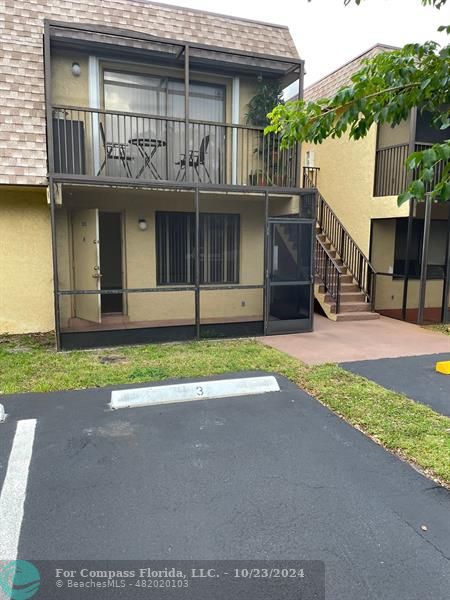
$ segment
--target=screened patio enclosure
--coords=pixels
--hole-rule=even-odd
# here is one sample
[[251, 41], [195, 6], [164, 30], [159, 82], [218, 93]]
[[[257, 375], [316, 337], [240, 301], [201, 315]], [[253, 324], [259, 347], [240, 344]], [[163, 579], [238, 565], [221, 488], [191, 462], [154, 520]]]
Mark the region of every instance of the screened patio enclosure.
[[315, 192], [306, 190], [297, 193], [275, 192], [252, 193], [190, 189], [139, 189], [64, 185], [55, 211], [57, 331], [60, 348], [68, 348], [209, 337], [252, 335], [312, 330], [313, 313], [312, 242], [313, 236]]
[[412, 202], [410, 206], [409, 217], [382, 219], [373, 219], [371, 227], [371, 258], [376, 271], [375, 309], [381, 314], [419, 324], [448, 323], [450, 318], [450, 208], [447, 203], [433, 202], [428, 199], [423, 202]]

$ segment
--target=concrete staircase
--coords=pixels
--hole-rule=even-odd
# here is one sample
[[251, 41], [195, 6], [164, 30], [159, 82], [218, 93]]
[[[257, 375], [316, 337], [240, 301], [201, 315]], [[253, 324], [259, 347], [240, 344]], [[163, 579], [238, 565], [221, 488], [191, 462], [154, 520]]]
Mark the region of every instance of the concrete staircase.
[[[316, 269], [314, 290], [315, 298], [328, 318], [335, 321], [358, 321], [379, 319], [379, 314], [373, 311], [366, 295], [326, 235], [318, 224], [316, 226], [316, 239], [321, 243], [319, 247], [316, 243], [316, 249], [319, 248], [325, 249], [327, 254], [332, 260], [333, 265], [340, 274], [339, 293], [339, 302], [333, 297]], [[318, 261], [316, 255], [316, 266]]]

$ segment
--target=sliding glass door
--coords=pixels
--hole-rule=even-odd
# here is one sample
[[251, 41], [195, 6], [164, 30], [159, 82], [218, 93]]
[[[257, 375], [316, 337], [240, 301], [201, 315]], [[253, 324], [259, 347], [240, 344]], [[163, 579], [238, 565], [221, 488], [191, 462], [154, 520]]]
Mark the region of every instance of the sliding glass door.
[[[150, 179], [186, 180], [219, 183], [223, 180], [225, 140], [225, 129], [219, 125], [225, 121], [225, 88], [221, 86], [190, 81], [189, 100], [189, 120], [210, 121], [213, 125], [202, 123], [191, 123], [188, 132], [188, 144], [192, 159], [185, 161], [185, 106], [184, 81], [160, 76], [105, 70], [104, 75], [104, 105], [106, 111], [127, 112], [128, 116], [106, 115], [100, 131], [106, 156], [108, 147], [113, 149], [107, 157], [106, 168], [109, 175], [119, 174]], [[152, 116], [148, 118], [134, 118], [133, 113]]]

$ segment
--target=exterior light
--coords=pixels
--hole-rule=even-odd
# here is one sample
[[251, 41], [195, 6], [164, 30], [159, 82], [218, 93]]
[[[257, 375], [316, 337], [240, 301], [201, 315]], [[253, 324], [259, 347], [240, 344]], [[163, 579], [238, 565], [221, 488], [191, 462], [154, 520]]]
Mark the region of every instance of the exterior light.
[[80, 63], [74, 62], [73, 61], [71, 71], [72, 69], [72, 73], [75, 77], [79, 77], [81, 73], [81, 68], [79, 64]]
[[143, 219], [139, 219], [138, 223], [139, 227], [139, 229], [143, 231], [147, 230], [147, 224], [146, 220], [142, 218]]

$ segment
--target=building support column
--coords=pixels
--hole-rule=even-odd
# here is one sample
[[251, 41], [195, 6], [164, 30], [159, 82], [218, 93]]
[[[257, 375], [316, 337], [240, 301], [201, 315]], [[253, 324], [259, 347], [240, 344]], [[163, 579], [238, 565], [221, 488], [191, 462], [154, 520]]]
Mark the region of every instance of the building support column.
[[[302, 164], [301, 163], [301, 143], [297, 142], [295, 150], [296, 154], [296, 160], [295, 183], [295, 187], [299, 187], [300, 184], [304, 184], [301, 181]], [[304, 93], [304, 60], [299, 65], [298, 88], [298, 98], [299, 100], [303, 99]]]
[[195, 255], [194, 266], [195, 288], [195, 318], [196, 338], [200, 339], [200, 282], [200, 237], [199, 235], [200, 221], [199, 189], [196, 185], [195, 192]]
[[418, 313], [417, 324], [422, 325], [424, 321], [424, 313], [426, 294], [427, 273], [429, 244], [431, 217], [431, 210], [432, 202], [430, 194], [427, 193], [425, 197], [425, 212], [424, 219], [423, 238], [421, 262], [420, 281]]
[[448, 208], [447, 233], [446, 250], [446, 254], [444, 271], [443, 294], [442, 301], [441, 320], [444, 324], [449, 322], [449, 303], [450, 299], [449, 295], [450, 287], [450, 205]]
[[55, 329], [56, 347], [57, 351], [61, 349], [60, 340], [60, 315], [59, 292], [58, 260], [57, 253], [56, 215], [55, 214], [55, 185], [52, 178], [49, 177], [49, 191], [48, 195], [50, 204], [51, 230], [52, 257], [53, 277], [53, 287], [54, 309]]
[[185, 98], [185, 167], [185, 182], [189, 181], [188, 177], [189, 161], [189, 113], [190, 109], [189, 102], [190, 89], [189, 86], [190, 80], [189, 47], [190, 46], [186, 45], [184, 51], [184, 76]]
[[[239, 124], [240, 118], [240, 80], [238, 76], [234, 76], [232, 82], [232, 124]], [[231, 177], [233, 185], [237, 185], [238, 171], [238, 167], [237, 163], [238, 159], [238, 136], [239, 128], [232, 128], [232, 147], [231, 158], [232, 162], [231, 167]]]
[[[412, 238], [412, 231], [413, 221], [416, 205], [415, 198], [410, 201], [410, 207], [408, 220], [408, 224], [406, 248], [406, 253], [404, 267], [404, 269], [402, 311], [402, 319], [406, 321], [407, 311], [408, 287], [409, 283], [410, 255], [410, 250]], [[415, 149], [416, 130], [417, 120], [417, 108], [413, 107], [411, 110], [409, 120], [409, 126], [408, 155], [412, 154]], [[407, 172], [407, 186], [409, 187], [413, 180], [413, 173], [411, 170]], [[379, 133], [379, 129], [378, 127], [377, 137]], [[378, 137], [377, 139], [377, 148], [378, 146]]]
[[52, 255], [53, 279], [54, 316], [55, 324], [55, 335], [56, 349], [60, 351], [60, 321], [59, 288], [57, 250], [56, 222], [55, 209], [55, 195], [54, 182], [51, 175], [54, 171], [53, 132], [53, 122], [52, 99], [51, 86], [52, 88], [51, 69], [51, 59], [50, 26], [47, 20], [44, 23], [44, 88], [46, 112], [46, 136], [47, 158], [48, 184], [48, 196], [50, 208], [51, 235]]
[[412, 237], [412, 233], [413, 221], [415, 210], [415, 201], [413, 198], [410, 202], [408, 221], [407, 236], [405, 253], [403, 286], [402, 313], [402, 320], [406, 321], [407, 313], [408, 287], [409, 282], [410, 260], [410, 252]]
[[269, 213], [269, 199], [268, 192], [266, 189], [265, 194], [265, 207], [264, 230], [264, 256], [263, 275], [264, 279], [263, 294], [263, 329], [264, 335], [267, 335], [269, 308], [269, 304], [270, 300], [269, 295], [269, 269], [268, 265], [269, 249], [269, 225], [268, 221]]

